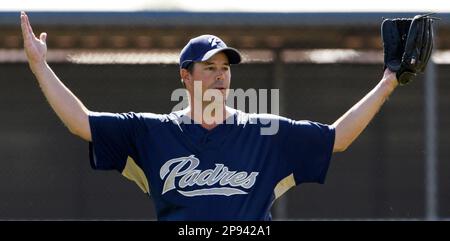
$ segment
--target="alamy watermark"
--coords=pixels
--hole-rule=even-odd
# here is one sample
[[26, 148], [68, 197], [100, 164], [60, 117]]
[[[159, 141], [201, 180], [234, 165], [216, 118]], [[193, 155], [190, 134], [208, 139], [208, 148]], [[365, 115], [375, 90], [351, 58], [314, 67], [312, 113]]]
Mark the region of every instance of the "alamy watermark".
[[[189, 104], [192, 98], [194, 113], [194, 120], [200, 120], [205, 124], [223, 123], [223, 118], [225, 106], [234, 107], [242, 111], [250, 113], [263, 113], [279, 115], [279, 89], [255, 89], [251, 88], [246, 90], [240, 89], [229, 89], [225, 90], [213, 89], [208, 89], [202, 92], [202, 81], [194, 81], [194, 96], [189, 96], [189, 92], [183, 88], [177, 89], [172, 92], [171, 101], [180, 101], [173, 107], [172, 111], [178, 111], [186, 108]], [[279, 119], [273, 116], [265, 115], [257, 119], [261, 126], [260, 135], [273, 135], [277, 133], [279, 128]], [[192, 119], [187, 116], [183, 116], [182, 122], [186, 124], [192, 124]], [[225, 124], [234, 124], [234, 118], [226, 118]], [[270, 102], [269, 99], [269, 92], [270, 94]]]

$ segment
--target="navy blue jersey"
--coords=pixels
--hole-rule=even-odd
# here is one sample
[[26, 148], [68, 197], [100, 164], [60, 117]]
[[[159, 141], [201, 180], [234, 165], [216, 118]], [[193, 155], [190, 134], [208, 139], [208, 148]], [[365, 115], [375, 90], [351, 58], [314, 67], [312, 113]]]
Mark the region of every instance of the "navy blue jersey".
[[[119, 114], [95, 112], [90, 112], [89, 117], [92, 139], [90, 146], [91, 168], [107, 170], [114, 169], [133, 181], [154, 200], [158, 220], [271, 220], [270, 209], [274, 201], [290, 188], [305, 182], [324, 183], [334, 145], [335, 131], [331, 126], [309, 121], [294, 121], [290, 119], [270, 114], [248, 114], [237, 110], [223, 123], [210, 130], [205, 129], [199, 124], [186, 123], [186, 109], [168, 114], [135, 113], [131, 112]], [[261, 128], [266, 127], [269, 120], [278, 122], [278, 132], [273, 135], [261, 135]]]

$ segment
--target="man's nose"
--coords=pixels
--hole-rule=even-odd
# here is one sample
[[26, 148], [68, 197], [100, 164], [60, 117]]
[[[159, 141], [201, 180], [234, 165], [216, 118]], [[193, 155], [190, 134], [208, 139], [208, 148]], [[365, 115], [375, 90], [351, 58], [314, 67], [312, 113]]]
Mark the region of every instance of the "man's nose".
[[227, 72], [223, 70], [219, 70], [217, 71], [216, 80], [224, 80], [225, 78], [225, 72]]

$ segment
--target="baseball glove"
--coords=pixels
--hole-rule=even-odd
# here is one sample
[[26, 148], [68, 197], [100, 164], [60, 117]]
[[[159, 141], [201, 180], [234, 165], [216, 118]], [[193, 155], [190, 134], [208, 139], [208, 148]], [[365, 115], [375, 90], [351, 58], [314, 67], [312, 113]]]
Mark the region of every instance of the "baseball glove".
[[381, 29], [384, 51], [384, 69], [387, 68], [396, 73], [397, 79], [400, 85], [404, 85], [408, 83], [419, 73], [423, 73], [431, 55], [433, 47], [433, 40], [434, 36], [433, 31], [433, 20], [438, 19], [430, 16], [434, 13], [417, 15], [413, 18], [405, 18], [385, 19], [382, 23]]

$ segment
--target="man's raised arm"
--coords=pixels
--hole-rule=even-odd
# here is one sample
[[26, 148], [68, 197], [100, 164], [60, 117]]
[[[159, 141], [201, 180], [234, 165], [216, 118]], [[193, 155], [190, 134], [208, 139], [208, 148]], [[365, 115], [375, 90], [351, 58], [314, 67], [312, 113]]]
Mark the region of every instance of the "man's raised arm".
[[32, 29], [27, 15], [23, 12], [21, 12], [21, 25], [24, 42], [24, 49], [31, 69], [38, 81], [40, 87], [51, 106], [58, 116], [71, 132], [85, 140], [91, 141], [91, 135], [88, 116], [89, 111], [82, 103], [59, 79], [48, 65], [46, 61], [47, 46], [46, 41], [47, 33], [41, 33], [39, 39], [35, 36]]
[[389, 96], [398, 85], [395, 73], [391, 72], [387, 68], [382, 79], [375, 88], [371, 91], [342, 116], [333, 124], [336, 133], [335, 138], [335, 142], [333, 150], [335, 152], [340, 152], [345, 150], [361, 133], [372, 119]]

